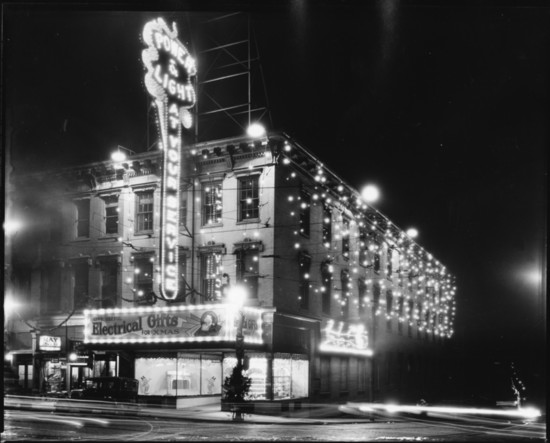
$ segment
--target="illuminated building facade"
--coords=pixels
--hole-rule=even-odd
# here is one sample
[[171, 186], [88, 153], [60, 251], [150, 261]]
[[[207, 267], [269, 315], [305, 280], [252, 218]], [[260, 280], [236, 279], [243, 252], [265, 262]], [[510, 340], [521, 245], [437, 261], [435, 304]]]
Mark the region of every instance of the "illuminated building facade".
[[373, 207], [368, 207], [354, 190], [302, 146], [285, 134], [273, 134], [259, 140], [241, 137], [203, 143], [183, 148], [177, 207], [179, 217], [177, 258], [178, 293], [169, 301], [160, 296], [160, 237], [161, 157], [158, 152], [139, 153], [123, 163], [107, 161], [64, 170], [16, 177], [13, 203], [19, 217], [41, 221], [13, 242], [11, 292], [25, 305], [11, 321], [8, 347], [22, 386], [48, 392], [79, 388], [84, 377], [92, 375], [120, 375], [139, 379], [141, 401], [179, 406], [221, 398], [223, 381], [235, 363], [235, 334], [239, 309], [227, 302], [227, 290], [235, 283], [246, 286], [248, 298], [243, 309], [247, 372], [253, 381], [249, 398], [259, 405], [273, 401], [287, 402], [403, 399], [419, 399], [440, 375], [441, 353], [453, 332], [455, 281], [446, 268]]

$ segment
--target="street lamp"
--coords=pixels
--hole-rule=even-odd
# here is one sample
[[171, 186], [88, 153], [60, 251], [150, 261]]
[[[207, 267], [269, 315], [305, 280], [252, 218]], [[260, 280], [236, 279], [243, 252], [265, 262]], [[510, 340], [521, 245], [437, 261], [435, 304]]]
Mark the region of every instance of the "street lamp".
[[116, 162], [122, 162], [126, 160], [127, 159], [127, 155], [131, 155], [130, 156], [135, 154], [135, 152], [130, 149], [124, 147], [120, 145], [118, 145], [116, 151], [112, 152], [111, 157], [112, 160]]
[[257, 122], [254, 122], [249, 125], [247, 129], [247, 135], [252, 138], [260, 138], [264, 136], [265, 136], [266, 132], [265, 127], [261, 124]]
[[380, 193], [379, 188], [374, 185], [370, 184], [365, 186], [362, 190], [361, 195], [364, 201], [368, 203], [372, 203], [377, 201], [380, 197]]
[[[243, 363], [244, 359], [244, 337], [243, 332], [244, 314], [242, 308], [247, 297], [247, 292], [245, 288], [239, 285], [236, 285], [229, 288], [227, 295], [227, 300], [238, 309], [239, 320], [237, 326], [235, 347], [236, 353], [237, 363], [230, 378], [230, 384], [233, 389], [232, 396], [236, 403], [243, 403], [245, 392], [245, 379], [242, 374], [244, 367]], [[235, 405], [233, 421], [244, 421], [240, 405]]]

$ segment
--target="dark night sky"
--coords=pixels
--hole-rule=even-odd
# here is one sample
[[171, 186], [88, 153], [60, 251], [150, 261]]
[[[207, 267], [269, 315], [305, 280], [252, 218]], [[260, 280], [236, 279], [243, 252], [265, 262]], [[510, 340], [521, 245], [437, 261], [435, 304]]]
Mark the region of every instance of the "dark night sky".
[[[529, 281], [529, 274], [546, 272], [546, 231], [548, 122], [550, 117], [548, 96], [550, 8], [542, 4], [504, 2], [465, 7], [456, 2], [370, 2], [368, 7], [358, 7], [359, 2], [339, 1], [312, 2], [295, 0], [290, 2], [271, 2], [255, 8], [251, 21], [257, 36], [273, 122], [271, 129], [286, 131], [319, 157], [350, 184], [359, 188], [370, 181], [380, 186], [383, 198], [375, 207], [403, 228], [413, 225], [421, 231], [418, 242], [444, 263], [458, 277], [457, 337], [515, 349], [544, 337], [546, 284]], [[146, 113], [148, 97], [142, 85], [141, 44], [139, 38], [144, 22], [159, 15], [178, 23], [181, 40], [189, 44], [188, 24], [197, 27], [199, 11], [185, 12], [172, 1], [166, 11], [140, 12], [140, 8], [119, 3], [117, 9], [71, 9], [42, 3], [4, 10], [4, 107], [9, 151], [15, 172], [106, 159], [117, 143], [142, 153], [146, 146]], [[229, 10], [232, 3], [210, 2], [207, 7]]]

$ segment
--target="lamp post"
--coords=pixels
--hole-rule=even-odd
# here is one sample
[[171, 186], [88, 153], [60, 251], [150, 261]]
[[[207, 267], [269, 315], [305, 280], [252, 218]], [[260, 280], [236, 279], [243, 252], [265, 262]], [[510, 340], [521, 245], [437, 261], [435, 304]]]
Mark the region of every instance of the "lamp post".
[[[247, 389], [246, 385], [248, 381], [243, 375], [244, 365], [244, 337], [243, 332], [244, 314], [242, 308], [247, 297], [247, 293], [244, 287], [236, 285], [229, 288], [227, 295], [228, 301], [238, 309], [238, 319], [236, 335], [235, 347], [237, 363], [230, 378], [230, 384], [233, 390], [232, 396], [235, 403], [243, 403]], [[233, 410], [234, 412], [233, 421], [244, 421], [240, 404], [236, 404]]]

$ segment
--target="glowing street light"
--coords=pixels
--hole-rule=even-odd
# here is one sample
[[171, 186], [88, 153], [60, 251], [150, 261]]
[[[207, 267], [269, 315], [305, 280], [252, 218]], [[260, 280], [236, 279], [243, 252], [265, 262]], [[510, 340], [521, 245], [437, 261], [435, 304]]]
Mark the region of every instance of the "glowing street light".
[[[239, 319], [237, 327], [235, 345], [237, 364], [233, 372], [232, 377], [234, 377], [233, 384], [239, 388], [237, 388], [240, 398], [236, 398], [236, 402], [240, 403], [244, 402], [244, 395], [241, 394], [244, 383], [244, 378], [243, 374], [244, 366], [244, 337], [243, 333], [244, 315], [242, 308], [247, 297], [247, 292], [245, 288], [239, 285], [235, 285], [228, 289], [227, 300], [238, 308]], [[236, 405], [235, 414], [232, 420], [239, 421], [243, 421], [243, 417], [241, 409], [239, 405]]]
[[112, 153], [111, 155], [111, 159], [116, 162], [122, 162], [126, 160], [127, 158], [127, 154], [129, 155], [133, 155], [136, 153], [135, 152], [129, 149], [122, 146], [118, 145], [117, 150]]
[[264, 136], [265, 136], [266, 132], [265, 127], [261, 124], [257, 122], [253, 122], [255, 123], [250, 124], [247, 129], [247, 135], [252, 138], [260, 138]]
[[406, 232], [407, 236], [413, 239], [417, 237], [418, 235], [419, 234], [417, 229], [413, 228], [408, 228]]
[[374, 185], [366, 185], [363, 189], [361, 193], [361, 195], [364, 201], [368, 203], [372, 203], [378, 200], [380, 195], [380, 192], [378, 188]]

